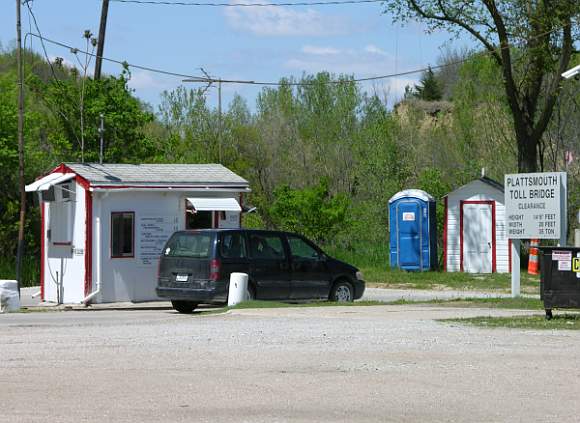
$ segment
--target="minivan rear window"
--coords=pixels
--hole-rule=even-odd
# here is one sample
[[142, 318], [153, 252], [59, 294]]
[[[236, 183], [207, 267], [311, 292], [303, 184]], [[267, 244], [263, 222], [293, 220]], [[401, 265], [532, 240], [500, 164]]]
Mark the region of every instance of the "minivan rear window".
[[191, 234], [189, 233], [180, 233], [174, 235], [168, 242], [165, 248], [164, 253], [165, 256], [176, 257], [208, 258], [210, 254], [210, 246], [212, 238], [212, 234], [196, 233]]

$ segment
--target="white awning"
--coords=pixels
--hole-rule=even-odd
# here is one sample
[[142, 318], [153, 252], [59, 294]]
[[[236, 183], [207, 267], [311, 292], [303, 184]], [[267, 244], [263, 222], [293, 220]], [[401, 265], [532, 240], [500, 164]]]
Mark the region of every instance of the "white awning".
[[27, 192], [34, 192], [45, 191], [49, 189], [53, 186], [60, 183], [67, 181], [75, 177], [75, 173], [52, 173], [28, 185], [26, 185], [25, 190]]
[[239, 204], [235, 198], [187, 198], [187, 201], [193, 206], [196, 211], [228, 211], [241, 212], [241, 208]]

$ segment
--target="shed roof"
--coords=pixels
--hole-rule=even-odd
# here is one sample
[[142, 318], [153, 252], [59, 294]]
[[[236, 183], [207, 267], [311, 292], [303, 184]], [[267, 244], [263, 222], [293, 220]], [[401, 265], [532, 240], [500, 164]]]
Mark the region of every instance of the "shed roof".
[[204, 185], [209, 186], [220, 185], [247, 187], [249, 182], [220, 164], [108, 164], [86, 163], [65, 163], [65, 166], [94, 185], [112, 186], [129, 184], [134, 185], [156, 185], [160, 184], [175, 185]]
[[504, 185], [492, 179], [485, 176], [483, 176], [462, 186], [458, 188], [457, 188], [444, 196], [445, 197], [449, 196], [452, 193], [462, 189], [467, 186], [475, 182], [481, 182], [486, 184], [503, 193], [504, 193]]

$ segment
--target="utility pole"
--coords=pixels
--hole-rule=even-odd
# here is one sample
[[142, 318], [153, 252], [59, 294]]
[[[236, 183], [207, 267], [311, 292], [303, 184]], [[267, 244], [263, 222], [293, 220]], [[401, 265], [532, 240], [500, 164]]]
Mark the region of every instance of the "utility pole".
[[222, 161], [222, 97], [221, 90], [222, 82], [220, 78], [218, 81], [218, 158], [221, 165]]
[[103, 0], [98, 38], [95, 66], [94, 76], [94, 80], [99, 80], [101, 76], [102, 58], [104, 49], [104, 45], [106, 28], [107, 18], [108, 12], [109, 0]]
[[16, 263], [16, 275], [18, 290], [20, 296], [21, 281], [22, 261], [24, 250], [24, 231], [26, 204], [26, 199], [24, 175], [24, 94], [23, 81], [24, 77], [23, 72], [21, 29], [21, 0], [16, 0], [16, 17], [17, 45], [16, 56], [18, 72], [18, 157], [19, 161], [18, 180], [20, 195], [20, 209], [19, 224], [18, 239]]

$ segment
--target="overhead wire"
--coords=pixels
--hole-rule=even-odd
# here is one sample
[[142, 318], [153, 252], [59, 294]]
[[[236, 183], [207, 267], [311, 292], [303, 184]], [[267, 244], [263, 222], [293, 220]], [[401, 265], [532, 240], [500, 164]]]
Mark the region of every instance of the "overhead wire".
[[[276, 82], [270, 81], [263, 81], [228, 79], [194, 76], [183, 73], [169, 71], [142, 65], [134, 64], [106, 57], [100, 57], [105, 61], [119, 64], [125, 67], [133, 68], [164, 75], [185, 78], [182, 82], [212, 83], [217, 82], [221, 83], [245, 85], [272, 86], [303, 86], [316, 85], [321, 83], [326, 84], [338, 84], [374, 81], [398, 77], [407, 76], [428, 71], [429, 69], [434, 70], [453, 66], [464, 63], [472, 59], [473, 55], [469, 57], [440, 65], [423, 67], [407, 71], [367, 77], [343, 79], [323, 81], [301, 82], [294, 82], [290, 80], [284, 80]], [[34, 33], [27, 34], [38, 38], [42, 41], [91, 56], [96, 57], [96, 54], [73, 47], [62, 42], [53, 40]], [[494, 51], [485, 50], [474, 54], [480, 56], [485, 56], [493, 54], [504, 49], [513, 48], [509, 45], [497, 47]], [[563, 25], [535, 36], [534, 38], [539, 38], [563, 28], [566, 25]], [[122, 0], [125, 1], [138, 1], [136, 0]]]
[[111, 2], [124, 3], [129, 3], [147, 5], [183, 6], [206, 7], [298, 7], [340, 5], [350, 5], [363, 4], [380, 3], [385, 0], [332, 0], [328, 1], [298, 2], [289, 2], [275, 3], [271, 2], [257, 3], [245, 3], [205, 2], [170, 1], [159, 0], [110, 0]]
[[[183, 82], [195, 82], [204, 83], [219, 82], [233, 84], [272, 86], [290, 85], [291, 86], [312, 85], [319, 84], [319, 82], [295, 82], [287, 81], [281, 82], [226, 79], [196, 76], [154, 68], [147, 66], [132, 64], [127, 62], [109, 58], [103, 56], [102, 60], [108, 61], [132, 68], [138, 69], [160, 74], [186, 78]], [[423, 67], [418, 69], [376, 76], [334, 80], [326, 81], [323, 83], [332, 84], [337, 84], [363, 82], [372, 81], [410, 75], [425, 72], [429, 67]], [[31, 32], [29, 35], [39, 38], [48, 43], [79, 52], [91, 56], [96, 56], [96, 54], [86, 51], [80, 49], [62, 42], [53, 40]], [[462, 59], [457, 61], [441, 65], [431, 67], [433, 70], [462, 63], [469, 59]]]
[[[102, 60], [114, 63], [120, 64], [121, 66], [128, 67], [165, 75], [186, 78], [190, 78], [194, 80], [200, 80], [200, 82], [207, 82], [207, 78], [200, 77], [189, 74], [173, 72], [136, 64], [129, 63], [124, 61], [113, 59], [107, 57], [101, 56]], [[55, 45], [68, 49], [75, 52], [79, 52], [93, 57], [97, 57], [96, 54], [68, 45], [62, 42], [53, 40], [31, 32], [29, 35], [33, 36], [49, 43]]]

